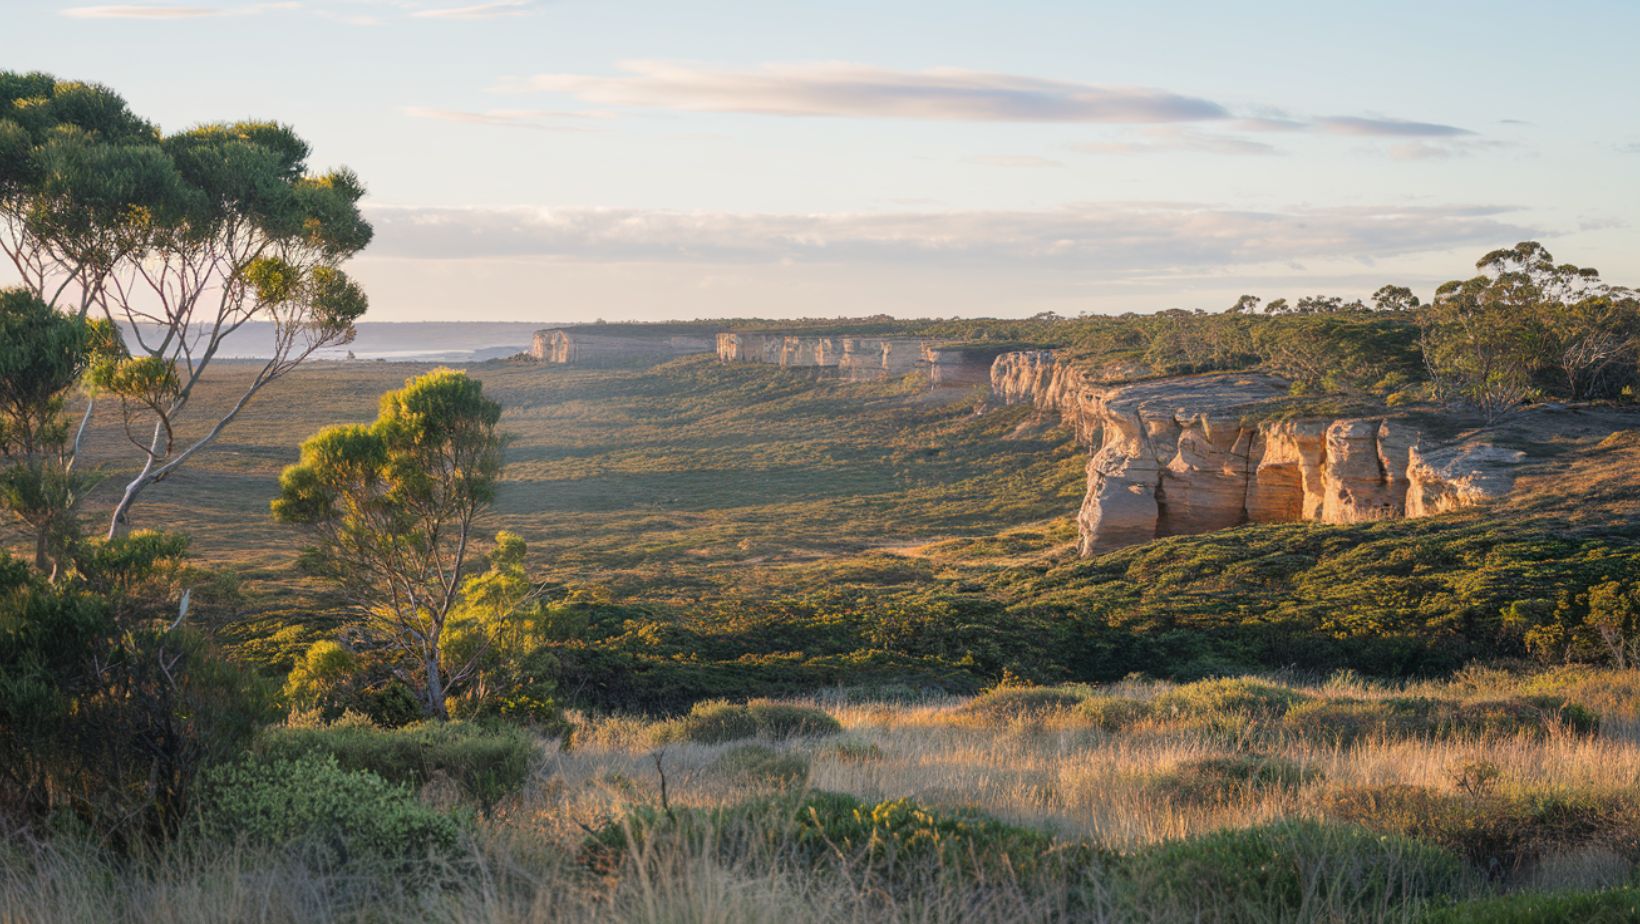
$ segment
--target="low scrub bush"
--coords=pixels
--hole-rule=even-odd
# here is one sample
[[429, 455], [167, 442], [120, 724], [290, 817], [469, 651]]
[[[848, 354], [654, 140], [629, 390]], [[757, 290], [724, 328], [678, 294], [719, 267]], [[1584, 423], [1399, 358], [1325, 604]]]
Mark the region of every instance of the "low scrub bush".
[[1306, 821], [1284, 821], [1246, 829], [1228, 830], [1144, 847], [1118, 862], [1119, 901], [1139, 920], [1186, 920], [1228, 922], [1263, 920], [1380, 920], [1405, 903], [1453, 893], [1463, 888], [1468, 874], [1460, 859], [1449, 851], [1406, 838], [1383, 836], [1359, 827]]
[[213, 769], [205, 776], [198, 814], [206, 842], [284, 849], [294, 848], [322, 869], [383, 862], [401, 863], [434, 857], [450, 859], [462, 843], [463, 824], [457, 817], [421, 805], [407, 786], [392, 783], [373, 773], [343, 768], [331, 754], [307, 754], [292, 759], [250, 760]]
[[686, 716], [656, 724], [650, 733], [656, 743], [679, 741], [712, 744], [757, 737], [776, 739], [824, 736], [841, 732], [841, 725], [830, 714], [818, 708], [757, 701], [744, 705], [715, 700], [697, 703]]
[[1373, 700], [1349, 698], [1315, 699], [1292, 706], [1281, 719], [1281, 729], [1302, 738], [1346, 745], [1369, 739], [1467, 735], [1483, 737], [1543, 736], [1557, 729], [1575, 734], [1594, 734], [1599, 728], [1599, 718], [1591, 710], [1557, 696], [1539, 696], [1471, 699], [1463, 702], [1427, 697], [1407, 696]]
[[582, 859], [597, 871], [614, 871], [628, 854], [651, 840], [670, 839], [698, 848], [708, 848], [729, 861], [746, 852], [776, 850], [815, 870], [832, 861], [844, 863], [853, 875], [864, 873], [889, 887], [936, 873], [953, 873], [971, 879], [1017, 882], [1087, 874], [1099, 868], [1105, 856], [1087, 845], [1060, 843], [1043, 832], [1007, 824], [972, 810], [932, 810], [907, 799], [870, 803], [843, 794], [812, 792], [800, 799], [759, 799], [711, 809], [661, 809], [644, 805], [592, 832], [583, 846]]
[[1279, 719], [1294, 707], [1308, 699], [1305, 694], [1285, 686], [1257, 678], [1244, 677], [1202, 680], [1174, 688], [1160, 695], [1154, 702], [1154, 710], [1159, 715], [1211, 723], [1242, 718], [1258, 721]]
[[1153, 780], [1150, 785], [1157, 794], [1175, 802], [1198, 803], [1226, 802], [1240, 796], [1279, 790], [1291, 791], [1320, 778], [1322, 774], [1315, 769], [1301, 766], [1283, 758], [1249, 753], [1202, 758], [1181, 763], [1176, 769]]
[[1520, 893], [1472, 900], [1429, 911], [1420, 920], [1420, 924], [1562, 924], [1567, 921], [1585, 924], [1629, 924], [1640, 920], [1640, 889], [1626, 888], [1595, 892]]
[[1143, 700], [1113, 695], [1095, 694], [1080, 702], [1075, 709], [1076, 713], [1087, 720], [1095, 727], [1108, 732], [1119, 732], [1148, 718], [1152, 713], [1151, 704]]
[[706, 767], [708, 773], [735, 786], [744, 787], [785, 789], [800, 786], [807, 781], [810, 763], [803, 755], [779, 750], [761, 744], [751, 743], [732, 747], [722, 753]]
[[426, 722], [395, 729], [384, 729], [361, 723], [343, 723], [309, 728], [279, 727], [269, 729], [256, 741], [255, 752], [268, 759], [289, 760], [309, 755], [329, 755], [344, 769], [368, 771], [390, 782], [416, 787], [438, 779], [453, 781], [464, 794], [487, 809], [523, 785], [533, 768], [538, 749], [535, 739], [523, 729], [499, 725], [492, 727], [462, 722]]
[[1326, 806], [1329, 815], [1388, 833], [1413, 837], [1459, 852], [1495, 879], [1513, 877], [1551, 853], [1589, 846], [1605, 848], [1631, 862], [1640, 861], [1640, 796], [1628, 791], [1534, 791], [1499, 793], [1482, 786], [1468, 793], [1444, 793], [1417, 787], [1400, 785], [1342, 790], [1331, 795]]
[[1074, 691], [1051, 687], [1029, 687], [1013, 686], [995, 688], [961, 706], [960, 711], [964, 716], [984, 722], [1004, 723], [1022, 719], [1036, 719], [1050, 714], [1069, 710], [1079, 705], [1085, 697]]

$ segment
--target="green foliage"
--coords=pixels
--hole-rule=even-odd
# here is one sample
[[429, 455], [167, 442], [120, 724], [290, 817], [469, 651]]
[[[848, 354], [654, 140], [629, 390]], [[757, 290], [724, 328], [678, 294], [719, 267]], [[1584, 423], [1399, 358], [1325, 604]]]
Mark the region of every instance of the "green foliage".
[[1259, 792], [1293, 790], [1320, 779], [1322, 774], [1314, 768], [1299, 765], [1283, 758], [1254, 753], [1239, 753], [1189, 760], [1151, 782], [1151, 788], [1169, 800], [1186, 803], [1221, 803]]
[[[500, 405], [484, 396], [481, 383], [461, 372], [441, 368], [407, 381], [402, 389], [383, 394], [377, 419], [371, 426], [341, 426], [324, 429], [302, 443], [300, 461], [280, 474], [280, 495], [271, 503], [274, 519], [306, 526], [318, 544], [308, 560], [341, 591], [364, 617], [360, 624], [381, 645], [402, 653], [409, 673], [421, 680], [424, 708], [429, 716], [448, 716], [448, 697], [479, 677], [496, 625], [514, 615], [481, 606], [463, 614], [461, 606], [475, 518], [492, 503], [501, 468]], [[515, 606], [523, 601], [480, 582], [488, 603], [503, 598]], [[522, 544], [515, 551], [504, 550], [500, 565], [521, 567]], [[470, 623], [469, 642], [461, 645], [459, 623]], [[496, 580], [514, 577], [505, 569]]]
[[1087, 697], [1075, 707], [1077, 714], [1089, 720], [1093, 726], [1107, 732], [1119, 732], [1150, 717], [1154, 713], [1151, 704], [1146, 701], [1114, 695], [1096, 694]]
[[381, 864], [400, 866], [430, 859], [449, 860], [459, 854], [464, 824], [456, 817], [421, 805], [408, 788], [366, 771], [345, 769], [333, 755], [309, 754], [290, 759], [252, 760], [217, 768], [206, 774], [199, 809], [203, 835], [212, 842], [297, 850], [321, 868], [367, 868]]
[[312, 755], [328, 756], [346, 771], [367, 771], [392, 783], [418, 787], [436, 779], [450, 780], [486, 810], [524, 784], [535, 768], [539, 748], [528, 731], [505, 725], [485, 726], [463, 722], [426, 722], [401, 728], [385, 729], [354, 723], [315, 727], [272, 727], [260, 734], [254, 745], [255, 752], [270, 760], [289, 761]]
[[762, 744], [750, 743], [728, 748], [707, 765], [706, 772], [713, 777], [722, 780], [735, 787], [769, 788], [784, 789], [802, 786], [809, 776], [809, 761], [803, 755], [790, 751], [775, 749]]
[[1423, 924], [1561, 924], [1565, 922], [1582, 922], [1586, 924], [1631, 924], [1640, 920], [1640, 889], [1622, 888], [1596, 892], [1525, 892], [1476, 899], [1429, 911], [1418, 920]]
[[1037, 719], [1053, 713], [1065, 712], [1079, 705], [1084, 699], [1082, 694], [1069, 690], [1047, 687], [1026, 687], [1011, 686], [995, 688], [968, 702], [962, 708], [963, 713], [982, 722], [1003, 723], [1023, 719]]
[[1460, 860], [1450, 852], [1409, 839], [1374, 834], [1362, 828], [1305, 821], [1284, 821], [1246, 829], [1222, 831], [1142, 848], [1117, 863], [1122, 902], [1130, 912], [1152, 920], [1244, 921], [1249, 920], [1377, 920], [1408, 902], [1456, 892], [1466, 884], [1466, 872]]
[[971, 878], [1010, 882], [1093, 873], [1102, 855], [1082, 845], [1058, 844], [1044, 833], [1007, 824], [973, 810], [933, 810], [906, 799], [869, 803], [841, 794], [814, 791], [799, 799], [754, 800], [712, 809], [664, 810], [643, 806], [593, 832], [583, 846], [582, 858], [596, 869], [613, 871], [635, 847], [653, 839], [675, 838], [731, 856], [753, 844], [780, 845], [819, 871], [832, 861], [844, 861], [853, 875], [867, 874], [892, 888], [939, 871]]
[[1244, 717], [1255, 720], [1278, 719], [1290, 709], [1306, 699], [1305, 694], [1291, 688], [1258, 678], [1244, 677], [1196, 681], [1167, 691], [1156, 698], [1152, 708], [1157, 714], [1209, 722]]
[[839, 733], [842, 727], [829, 713], [817, 708], [754, 701], [744, 706], [719, 700], [697, 702], [687, 715], [660, 723], [651, 730], [656, 742], [683, 741], [712, 744], [754, 737], [777, 739], [824, 736]]
[[1462, 855], [1493, 877], [1513, 877], [1547, 855], [1593, 845], [1612, 851], [1632, 863], [1640, 860], [1640, 805], [1632, 791], [1605, 792], [1584, 790], [1498, 791], [1493, 782], [1470, 786], [1470, 792], [1444, 793], [1405, 785], [1343, 790], [1329, 795], [1327, 810], [1331, 816], [1388, 833], [1412, 837], [1447, 848]]
[[118, 845], [170, 836], [189, 809], [195, 779], [203, 767], [238, 755], [257, 727], [271, 717], [269, 697], [261, 685], [221, 658], [204, 637], [188, 628], [168, 627], [162, 620], [175, 618], [144, 595], [152, 559], [123, 547], [144, 544], [116, 539], [99, 547], [100, 560], [90, 573], [51, 585], [9, 557], [0, 556], [0, 748], [9, 756], [0, 772], [0, 804], [30, 821], [61, 814], [71, 816]]

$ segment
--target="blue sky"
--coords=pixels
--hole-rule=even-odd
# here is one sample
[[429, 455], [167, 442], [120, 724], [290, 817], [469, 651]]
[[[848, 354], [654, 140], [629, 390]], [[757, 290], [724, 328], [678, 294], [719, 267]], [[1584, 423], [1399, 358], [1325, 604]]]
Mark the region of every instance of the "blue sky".
[[1469, 269], [1481, 252], [1530, 236], [1619, 283], [1640, 284], [1640, 110], [1632, 96], [1640, 81], [1640, 4], [1621, 2], [1156, 3], [628, 2], [624, 0], [165, 0], [111, 4], [71, 0], [8, 0], [0, 37], [0, 66], [108, 83], [168, 131], [202, 121], [255, 116], [290, 122], [313, 143], [316, 168], [347, 164], [364, 176], [379, 239], [351, 267], [373, 295], [372, 320], [572, 320], [728, 316], [1029, 314], [1228, 306], [1242, 291], [1273, 297], [1325, 292], [1357, 296], [1392, 280], [1426, 290]]

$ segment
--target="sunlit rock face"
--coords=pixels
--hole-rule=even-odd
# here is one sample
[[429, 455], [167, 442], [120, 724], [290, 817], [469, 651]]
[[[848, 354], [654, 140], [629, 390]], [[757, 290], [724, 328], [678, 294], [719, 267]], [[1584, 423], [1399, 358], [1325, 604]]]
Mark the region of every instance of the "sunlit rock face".
[[1049, 351], [1024, 351], [999, 355], [991, 369], [993, 393], [1006, 403], [1030, 402], [1060, 415], [1092, 453], [1087, 469], [1087, 489], [1078, 517], [1081, 553], [1087, 556], [1165, 536], [1201, 533], [1249, 523], [1304, 521], [1344, 523], [1436, 513], [1480, 503], [1508, 492], [1522, 454], [1489, 446], [1470, 446], [1460, 450], [1420, 446], [1422, 434], [1396, 418], [1266, 420], [1259, 412], [1288, 391], [1284, 380], [1259, 374], [1200, 375], [1133, 382], [1102, 382]]
[[529, 355], [538, 361], [553, 364], [573, 364], [592, 365], [633, 360], [651, 360], [712, 351], [712, 343], [704, 337], [673, 335], [662, 336], [606, 334], [581, 328], [557, 328], [537, 331], [533, 336]]
[[992, 362], [1002, 350], [994, 348], [945, 345], [925, 338], [846, 336], [818, 336], [765, 333], [720, 332], [716, 337], [716, 352], [721, 362], [776, 365], [785, 368], [835, 369], [840, 378], [854, 383], [893, 380], [918, 371], [926, 371], [931, 389], [971, 389], [989, 385]]

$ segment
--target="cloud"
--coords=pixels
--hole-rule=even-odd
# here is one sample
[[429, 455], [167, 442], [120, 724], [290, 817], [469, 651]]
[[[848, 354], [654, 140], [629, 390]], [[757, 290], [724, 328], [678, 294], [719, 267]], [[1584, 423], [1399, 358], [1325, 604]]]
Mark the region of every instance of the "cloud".
[[1485, 152], [1517, 147], [1518, 146], [1502, 140], [1461, 139], [1401, 142], [1387, 145], [1382, 151], [1392, 159], [1406, 161], [1443, 160], [1470, 156]]
[[1217, 134], [1173, 127], [1157, 127], [1146, 130], [1139, 139], [1086, 142], [1072, 145], [1072, 149], [1082, 153], [1108, 155], [1136, 155], [1184, 152], [1229, 155], [1270, 155], [1280, 153], [1276, 147], [1264, 142], [1222, 134]]
[[141, 4], [103, 5], [65, 8], [59, 13], [65, 17], [79, 19], [111, 19], [159, 21], [192, 19], [225, 16], [254, 15], [268, 12], [296, 10], [302, 6], [297, 2], [270, 2], [239, 6], [196, 6]]
[[608, 113], [559, 111], [527, 109], [495, 109], [480, 111], [457, 110], [418, 106], [405, 106], [400, 109], [406, 115], [414, 118], [435, 120], [467, 124], [526, 128], [550, 131], [594, 131], [593, 127], [585, 125], [562, 124], [567, 121], [608, 118]]
[[904, 71], [847, 63], [768, 65], [752, 71], [711, 70], [692, 65], [653, 61], [622, 62], [620, 76], [545, 74], [503, 83], [502, 89], [559, 92], [600, 103], [650, 108], [777, 115], [1015, 122], [1165, 123], [1226, 118], [1228, 112], [1217, 102], [1156, 89], [1105, 86], [949, 68]]
[[524, 15], [535, 5], [534, 0], [492, 0], [494, 1], [458, 7], [435, 8], [416, 11], [410, 14], [414, 18], [438, 19], [473, 20], [491, 19]]
[[104, 5], [100, 6], [74, 7], [61, 10], [61, 16], [79, 19], [141, 19], [158, 20], [196, 18], [222, 15], [225, 11], [219, 8], [187, 6], [137, 5]]
[[438, 260], [529, 258], [578, 263], [666, 263], [774, 265], [847, 264], [1058, 267], [1122, 277], [1326, 258], [1360, 261], [1467, 246], [1482, 247], [1541, 236], [1544, 230], [1509, 220], [1512, 209], [1490, 206], [1299, 207], [1264, 211], [1185, 203], [1117, 202], [1028, 211], [910, 211], [862, 213], [776, 214], [600, 208], [440, 208], [376, 207], [369, 213], [378, 230], [372, 256]]
[[1332, 134], [1356, 136], [1416, 137], [1452, 137], [1472, 135], [1471, 131], [1451, 125], [1404, 120], [1345, 116], [1329, 116], [1315, 120], [1316, 127], [1321, 131]]
[[980, 165], [1015, 168], [1043, 168], [1048, 167], [1055, 168], [1065, 166], [1062, 162], [1038, 156], [1028, 155], [980, 155], [968, 159], [968, 162]]

